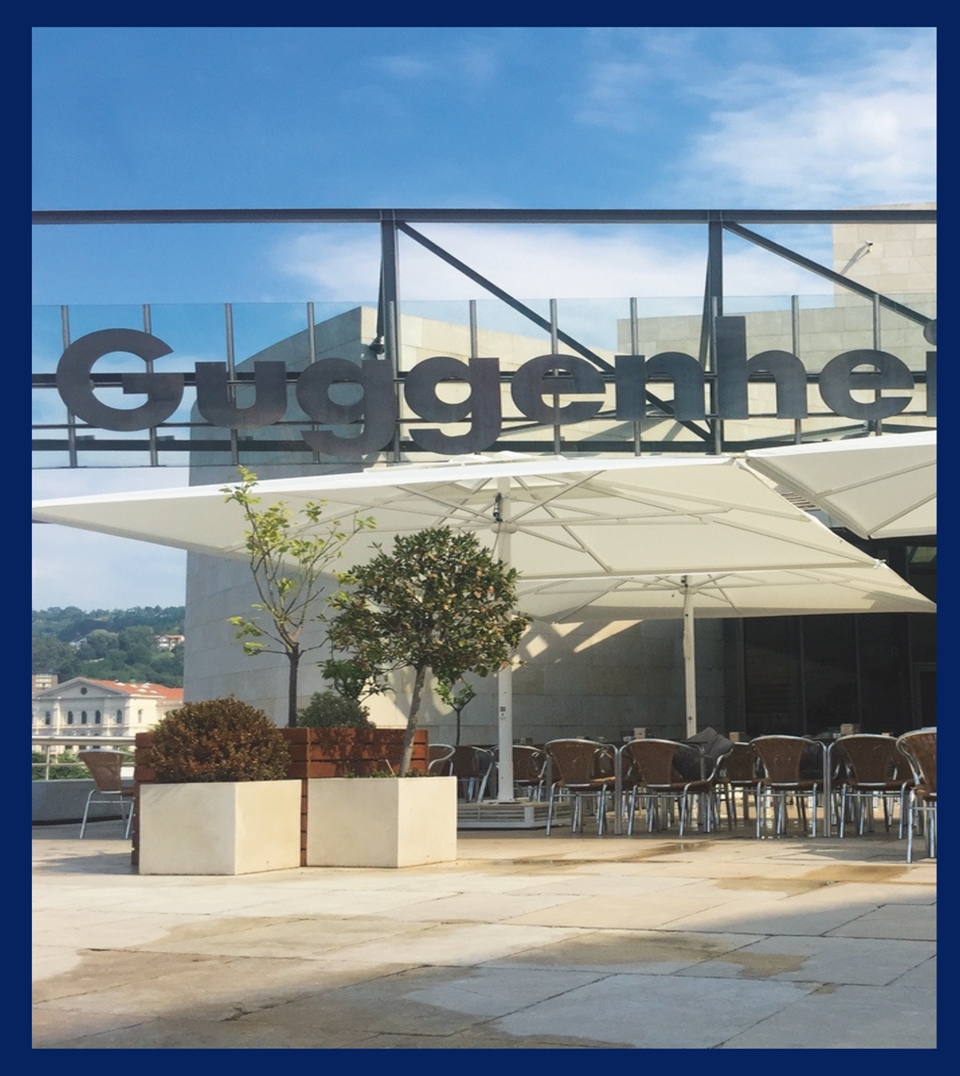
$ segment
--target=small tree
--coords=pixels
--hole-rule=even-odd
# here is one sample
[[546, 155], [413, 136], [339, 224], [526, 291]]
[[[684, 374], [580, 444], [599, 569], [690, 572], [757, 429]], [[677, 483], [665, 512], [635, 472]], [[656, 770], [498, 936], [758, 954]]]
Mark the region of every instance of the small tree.
[[462, 711], [466, 706], [476, 695], [474, 688], [464, 680], [461, 687], [455, 691], [455, 684], [449, 681], [441, 680], [437, 686], [437, 693], [441, 700], [455, 711], [456, 717], [456, 732], [454, 742], [455, 746], [459, 745], [461, 733], [461, 719]]
[[[306, 623], [325, 619], [314, 610], [333, 562], [341, 556], [343, 547], [352, 535], [373, 525], [372, 519], [355, 517], [351, 528], [342, 527], [339, 519], [322, 520], [324, 502], [307, 502], [301, 509], [303, 520], [295, 520], [292, 512], [282, 501], [260, 510], [261, 498], [253, 493], [258, 477], [246, 468], [240, 467], [241, 484], [222, 488], [227, 500], [239, 504], [246, 520], [245, 543], [250, 567], [260, 600], [252, 605], [254, 617], [235, 616], [228, 619], [237, 629], [236, 638], [243, 640], [245, 654], [282, 653], [288, 661], [288, 727], [296, 727], [300, 660], [303, 654], [322, 645], [303, 647], [301, 639]], [[275, 645], [262, 641], [264, 637], [271, 640]]]
[[327, 728], [341, 728], [346, 727], [366, 729], [376, 727], [369, 720], [369, 710], [356, 699], [345, 696], [335, 691], [315, 692], [307, 706], [298, 712], [298, 724], [302, 727]]
[[468, 671], [483, 676], [507, 666], [531, 618], [516, 610], [516, 572], [494, 558], [473, 535], [439, 527], [395, 538], [392, 555], [381, 551], [370, 563], [355, 568], [344, 576], [352, 590], [338, 594], [330, 604], [337, 611], [329, 625], [329, 641], [338, 650], [352, 653], [360, 668], [371, 671], [371, 679], [380, 684], [390, 671], [411, 667], [414, 681], [399, 774], [408, 775], [427, 670], [452, 685]]

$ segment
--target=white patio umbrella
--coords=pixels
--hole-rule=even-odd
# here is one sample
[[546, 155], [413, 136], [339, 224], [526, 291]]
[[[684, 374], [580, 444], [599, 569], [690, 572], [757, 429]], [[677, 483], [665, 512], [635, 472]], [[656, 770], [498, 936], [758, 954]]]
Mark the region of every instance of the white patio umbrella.
[[936, 535], [936, 430], [908, 434], [889, 434], [863, 438], [813, 443], [745, 452], [745, 459], [752, 468], [800, 494], [862, 538], [888, 538]]
[[[420, 466], [400, 465], [356, 472], [262, 481], [256, 487], [262, 506], [282, 500], [294, 513], [308, 501], [326, 501], [325, 519], [373, 515], [376, 529], [357, 533], [346, 546], [344, 564], [362, 563], [391, 536], [443, 525], [468, 530], [520, 573], [523, 608], [541, 619], [683, 617], [688, 733], [696, 732], [693, 638], [694, 607], [705, 615], [769, 615], [795, 612], [932, 611], [935, 606], [893, 573], [775, 492], [771, 483], [737, 460], [725, 457], [612, 459], [533, 457], [511, 462], [489, 460]], [[217, 485], [35, 502], [32, 518], [216, 555], [244, 558], [242, 514]], [[509, 674], [501, 674], [499, 706], [500, 798], [512, 797], [512, 710]]]

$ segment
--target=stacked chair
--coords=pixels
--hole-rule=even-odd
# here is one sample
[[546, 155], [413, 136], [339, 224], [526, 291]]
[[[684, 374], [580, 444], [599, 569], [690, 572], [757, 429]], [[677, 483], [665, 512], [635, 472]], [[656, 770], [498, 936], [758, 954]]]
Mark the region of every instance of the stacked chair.
[[908, 863], [913, 861], [913, 841], [915, 830], [920, 829], [926, 834], [927, 854], [936, 859], [937, 822], [937, 776], [936, 753], [936, 728], [925, 728], [903, 734], [897, 740], [898, 748], [908, 761], [912, 770], [913, 782], [908, 791], [906, 824], [907, 836], [906, 858]]
[[584, 801], [590, 803], [594, 809], [599, 835], [604, 833], [608, 802], [613, 800], [616, 781], [611, 747], [590, 740], [577, 738], [560, 738], [548, 742], [543, 746], [547, 759], [547, 776], [548, 810], [545, 834], [550, 834], [555, 818], [557, 804], [563, 799], [569, 799], [571, 806], [571, 833], [584, 832]]

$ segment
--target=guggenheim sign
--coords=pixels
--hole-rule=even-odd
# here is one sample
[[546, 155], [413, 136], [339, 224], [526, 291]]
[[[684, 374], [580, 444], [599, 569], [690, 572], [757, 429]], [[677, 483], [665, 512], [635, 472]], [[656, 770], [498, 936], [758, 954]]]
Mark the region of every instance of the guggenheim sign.
[[[483, 357], [464, 360], [442, 355], [419, 361], [401, 380], [404, 401], [425, 426], [411, 425], [409, 435], [422, 450], [444, 454], [472, 453], [491, 447], [500, 436], [502, 425], [501, 385], [507, 380], [514, 405], [529, 420], [546, 425], [578, 423], [594, 418], [604, 406], [607, 383], [601, 371], [582, 357], [546, 353], [526, 361], [511, 374], [502, 375], [499, 358]], [[707, 383], [715, 384], [713, 416], [723, 419], [748, 419], [748, 380], [759, 375], [774, 383], [776, 418], [807, 418], [807, 370], [796, 354], [776, 349], [747, 356], [745, 317], [733, 316], [716, 319], [716, 374], [708, 374], [694, 356], [674, 350], [652, 355], [615, 356], [613, 419], [633, 422], [649, 417], [648, 382], [670, 380], [673, 385], [672, 414], [679, 421], [705, 420]], [[312, 424], [331, 429], [304, 429], [301, 436], [311, 450], [343, 458], [380, 451], [392, 442], [399, 406], [390, 363], [374, 357], [358, 363], [330, 356], [309, 365], [295, 377], [296, 402]], [[85, 335], [66, 348], [58, 363], [56, 382], [61, 399], [74, 415], [94, 428], [117, 431], [147, 430], [165, 423], [181, 405], [186, 382], [184, 373], [147, 371], [120, 375], [121, 391], [147, 397], [141, 405], [127, 409], [111, 407], [97, 398], [91, 376], [96, 361], [113, 352], [131, 353], [150, 363], [172, 353], [172, 348], [153, 334], [129, 329], [105, 329]], [[908, 366], [893, 354], [877, 349], [858, 349], [839, 354], [825, 364], [816, 382], [825, 407], [837, 415], [864, 421], [888, 419], [906, 409], [915, 380]], [[234, 402], [225, 362], [197, 362], [195, 368], [197, 410], [214, 427], [242, 430], [265, 428], [282, 420], [288, 408], [289, 374], [283, 362], [257, 361], [253, 370], [253, 402], [243, 407]], [[936, 350], [926, 354], [926, 414], [936, 416]], [[444, 401], [438, 390], [441, 383], [461, 382], [469, 392], [458, 402]], [[340, 385], [354, 385], [354, 402], [338, 402]], [[446, 434], [438, 426], [469, 423], [463, 433]]]

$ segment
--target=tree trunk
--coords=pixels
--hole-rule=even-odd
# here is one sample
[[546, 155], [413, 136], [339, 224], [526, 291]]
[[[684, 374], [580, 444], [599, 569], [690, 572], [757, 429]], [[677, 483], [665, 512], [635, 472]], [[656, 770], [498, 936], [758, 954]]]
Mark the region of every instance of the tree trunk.
[[412, 760], [413, 747], [426, 671], [426, 667], [417, 668], [415, 678], [402, 752], [399, 777], [407, 776]]
[[289, 664], [288, 671], [288, 718], [287, 725], [291, 728], [297, 727], [298, 678], [300, 654], [299, 646], [296, 646], [286, 652]]

